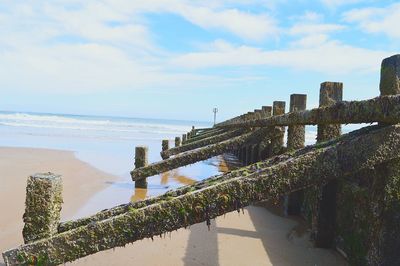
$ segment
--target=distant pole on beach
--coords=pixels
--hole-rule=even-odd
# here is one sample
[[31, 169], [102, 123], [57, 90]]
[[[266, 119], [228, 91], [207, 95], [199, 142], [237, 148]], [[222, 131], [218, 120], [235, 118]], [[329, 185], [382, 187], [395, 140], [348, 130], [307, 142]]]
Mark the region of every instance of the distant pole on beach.
[[218, 108], [213, 108], [214, 118], [214, 126], [216, 123], [216, 115], [218, 111]]

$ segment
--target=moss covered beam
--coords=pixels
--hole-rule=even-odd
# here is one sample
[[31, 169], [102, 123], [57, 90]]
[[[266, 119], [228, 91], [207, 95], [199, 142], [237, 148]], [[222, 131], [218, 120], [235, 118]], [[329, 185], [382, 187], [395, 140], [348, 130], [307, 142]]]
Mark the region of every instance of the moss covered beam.
[[214, 129], [216, 128], [211, 127], [209, 128], [196, 128], [194, 131], [197, 133], [195, 134], [203, 133]]
[[214, 126], [216, 127], [224, 125], [228, 125], [234, 123], [246, 121], [257, 118], [258, 117], [263, 115], [262, 113], [264, 112], [264, 108], [260, 110], [256, 110], [253, 112], [249, 112], [236, 117], [230, 119], [219, 123]]
[[266, 135], [270, 131], [264, 128], [263, 129], [259, 129], [252, 132], [241, 135], [228, 140], [191, 151], [186, 152], [165, 160], [151, 164], [146, 167], [135, 169], [131, 172], [132, 181], [136, 181], [144, 178], [162, 173], [174, 169], [184, 166], [192, 164], [221, 154], [253, 139], [256, 139]]
[[144, 238], [152, 238], [196, 223], [205, 222], [209, 225], [211, 219], [229, 212], [240, 209], [254, 202], [269, 199], [275, 200], [286, 193], [311, 186], [324, 184], [330, 180], [352, 174], [361, 170], [400, 157], [400, 126], [389, 126], [372, 131], [367, 134], [350, 138], [332, 145], [328, 145], [303, 154], [284, 162], [276, 164], [261, 171], [248, 175], [244, 174], [239, 177], [217, 183], [211, 186], [138, 209], [133, 209], [123, 214], [84, 226], [4, 252], [3, 257], [7, 265], [22, 264], [31, 264], [33, 260], [40, 260], [46, 265], [54, 265], [66, 263], [97, 252], [128, 244]]
[[192, 134], [191, 138], [187, 139], [185, 143], [189, 143], [193, 142], [206, 138], [210, 137], [226, 132], [226, 130], [219, 128], [217, 129], [205, 132], [204, 134], [199, 134], [195, 136], [193, 135]]
[[[293, 151], [277, 156], [268, 159], [248, 166], [237, 169], [225, 174], [213, 176], [205, 179], [194, 184], [185, 186], [169, 191], [162, 195], [150, 198], [140, 201], [132, 202], [101, 211], [91, 216], [81, 218], [76, 220], [59, 223], [58, 232], [60, 233], [82, 226], [110, 218], [110, 217], [122, 214], [132, 209], [140, 208], [162, 201], [170, 199], [171, 197], [175, 197], [207, 187], [223, 180], [227, 180], [235, 177], [252, 174], [253, 173], [258, 172], [274, 164], [283, 162], [291, 159], [292, 158], [322, 147], [322, 143], [318, 146], [309, 146], [306, 148], [301, 150]], [[343, 141], [347, 137], [353, 136], [357, 133], [352, 131], [352, 135], [346, 135], [336, 141]], [[332, 145], [336, 142], [328, 142], [323, 145]], [[364, 133], [364, 131], [356, 131], [360, 132]]]
[[333, 105], [304, 111], [294, 112], [278, 116], [274, 116], [269, 118], [260, 119], [220, 126], [222, 128], [256, 127], [277, 126], [306, 125], [339, 124], [352, 124], [363, 123], [380, 122], [388, 124], [393, 124], [400, 123], [400, 95], [393, 96], [383, 96], [368, 100], [360, 101], [347, 101], [339, 102]]
[[243, 134], [244, 130], [240, 129], [238, 130], [228, 131], [221, 134], [202, 139], [189, 143], [185, 143], [184, 145], [172, 148], [168, 150], [164, 151], [161, 152], [161, 156], [163, 159], [167, 159], [171, 156], [176, 155], [180, 153], [185, 152], [192, 150], [221, 142]]

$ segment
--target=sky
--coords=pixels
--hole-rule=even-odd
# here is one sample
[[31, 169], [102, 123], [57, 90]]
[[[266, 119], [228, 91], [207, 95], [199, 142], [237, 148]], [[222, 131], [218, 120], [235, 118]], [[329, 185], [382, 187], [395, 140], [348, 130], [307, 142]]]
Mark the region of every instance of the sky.
[[143, 1], [121, 0], [22, 0], [1, 0], [0, 8], [0, 110], [156, 118], [209, 121], [213, 119], [212, 107], [219, 107], [219, 121], [271, 104], [275, 100], [289, 101], [290, 93], [304, 93], [308, 95], [308, 108], [317, 107], [320, 82], [329, 81], [344, 82], [344, 100], [356, 100], [379, 96], [379, 72], [382, 59], [400, 52], [400, 1], [322, 0], [149, 0]]

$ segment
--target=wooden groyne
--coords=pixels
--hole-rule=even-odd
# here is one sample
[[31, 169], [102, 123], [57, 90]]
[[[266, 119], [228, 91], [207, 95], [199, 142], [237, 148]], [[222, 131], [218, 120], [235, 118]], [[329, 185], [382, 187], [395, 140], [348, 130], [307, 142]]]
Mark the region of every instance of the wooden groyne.
[[[236, 170], [170, 191], [162, 195], [141, 201], [124, 204], [77, 220], [59, 223], [60, 199], [60, 184], [57, 180], [45, 186], [40, 181], [41, 175], [31, 177], [28, 181], [26, 217], [36, 217], [36, 220], [24, 219], [27, 229], [26, 244], [2, 253], [6, 264], [32, 264], [53, 265], [62, 264], [100, 251], [122, 246], [144, 238], [152, 238], [192, 224], [204, 222], [210, 227], [210, 220], [225, 213], [237, 210], [259, 201], [270, 200], [277, 203], [282, 202], [288, 214], [302, 215], [312, 226], [314, 244], [318, 247], [335, 248], [341, 251], [353, 265], [400, 265], [400, 257], [397, 253], [400, 247], [400, 127], [400, 78], [400, 54], [383, 60], [379, 97], [362, 101], [342, 102], [343, 84], [336, 82], [323, 82], [320, 88], [320, 107], [306, 111], [306, 94], [291, 94], [289, 112], [285, 114], [285, 102], [275, 101], [272, 107], [266, 106], [220, 123], [209, 129], [192, 129], [181, 137], [175, 138], [175, 147], [169, 148], [169, 140], [163, 140], [162, 153], [164, 160], [147, 165], [147, 147], [137, 147], [135, 158], [135, 169], [130, 173], [136, 184], [145, 184], [145, 179], [157, 174], [200, 161], [228, 152], [234, 154], [243, 162], [244, 166]], [[305, 147], [305, 125], [318, 125], [317, 144]], [[341, 123], [379, 123], [345, 134], [341, 135]], [[40, 189], [41, 193], [35, 193], [35, 201], [44, 202], [39, 210], [29, 203], [32, 198], [31, 192]], [[286, 126], [288, 131], [287, 144], [283, 143]], [[36, 221], [45, 221], [48, 226], [44, 228]], [[49, 194], [53, 200], [47, 203]]]

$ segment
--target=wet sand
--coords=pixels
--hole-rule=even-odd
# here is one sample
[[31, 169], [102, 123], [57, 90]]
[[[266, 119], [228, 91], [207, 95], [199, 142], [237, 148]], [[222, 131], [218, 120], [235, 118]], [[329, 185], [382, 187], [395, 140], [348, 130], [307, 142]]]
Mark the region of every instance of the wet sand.
[[[113, 250], [106, 251], [75, 261], [71, 265], [346, 265], [346, 261], [333, 251], [313, 248], [308, 239], [308, 233], [304, 230], [295, 230], [300, 227], [299, 223], [292, 219], [284, 218], [274, 214], [263, 207], [252, 206], [245, 209], [244, 214], [235, 212], [228, 214], [213, 221], [210, 232], [205, 224], [198, 224], [186, 229], [182, 229], [172, 233], [163, 239], [157, 237], [153, 240], [147, 239]], [[17, 246], [22, 243], [22, 216], [24, 208], [26, 177], [32, 173], [52, 171], [63, 175], [64, 189], [64, 203], [62, 213], [62, 220], [73, 216], [84, 203], [97, 192], [103, 189], [111, 182], [118, 178], [106, 174], [75, 158], [74, 154], [70, 152], [38, 149], [6, 148], [0, 148], [0, 209], [2, 214], [0, 218], [0, 251]]]

